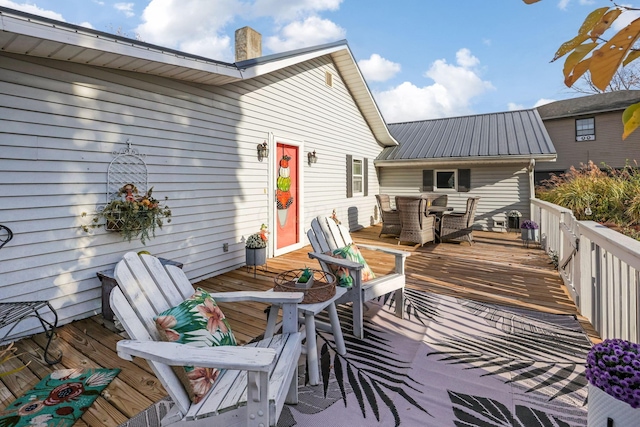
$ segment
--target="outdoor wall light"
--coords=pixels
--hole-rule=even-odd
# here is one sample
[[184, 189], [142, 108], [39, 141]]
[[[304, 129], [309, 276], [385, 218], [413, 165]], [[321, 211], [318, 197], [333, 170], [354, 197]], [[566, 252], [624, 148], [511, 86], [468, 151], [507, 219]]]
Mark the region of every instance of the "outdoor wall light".
[[309, 152], [308, 155], [308, 159], [309, 165], [310, 165], [317, 162], [317, 157], [315, 149], [313, 152]]
[[266, 141], [261, 144], [257, 144], [257, 150], [258, 158], [261, 162], [263, 158], [267, 158], [269, 153], [269, 149], [267, 144]]

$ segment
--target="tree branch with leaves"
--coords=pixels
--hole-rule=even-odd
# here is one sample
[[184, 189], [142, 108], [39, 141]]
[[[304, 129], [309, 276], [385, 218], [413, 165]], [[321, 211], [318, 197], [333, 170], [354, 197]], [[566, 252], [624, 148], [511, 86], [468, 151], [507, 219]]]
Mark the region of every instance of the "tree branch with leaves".
[[[612, 1], [613, 6], [599, 8], [591, 12], [586, 18], [574, 38], [562, 44], [555, 54], [551, 62], [567, 55], [563, 69], [565, 86], [570, 87], [580, 78], [588, 72], [588, 80], [596, 88], [604, 92], [609, 87], [617, 72], [640, 57], [640, 50], [633, 47], [640, 36], [640, 18], [635, 19], [608, 39], [603, 37], [605, 33], [611, 29], [612, 25], [622, 14], [639, 10], [629, 6], [619, 5]], [[624, 129], [622, 137], [623, 140], [640, 126], [640, 103], [628, 106], [623, 113], [622, 118]], [[541, 0], [522, 0], [527, 4], [537, 3]]]

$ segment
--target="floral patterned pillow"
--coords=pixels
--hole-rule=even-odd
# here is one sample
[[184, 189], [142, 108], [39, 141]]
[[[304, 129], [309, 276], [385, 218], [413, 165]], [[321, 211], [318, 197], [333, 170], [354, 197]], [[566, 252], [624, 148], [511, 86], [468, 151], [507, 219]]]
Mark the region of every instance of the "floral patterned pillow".
[[[344, 247], [325, 253], [336, 258], [340, 258], [345, 259], [362, 264], [363, 268], [361, 271], [361, 281], [365, 282], [375, 278], [375, 275], [365, 260], [357, 246], [353, 243], [352, 243]], [[349, 288], [353, 286], [353, 278], [349, 275], [349, 270], [334, 264], [327, 264], [336, 277], [339, 286], [345, 287]]]
[[[176, 342], [197, 347], [209, 347], [225, 345], [237, 345], [234, 335], [224, 315], [210, 294], [199, 288], [192, 296], [178, 305], [167, 310], [153, 318], [162, 340]], [[210, 390], [220, 373], [218, 369], [187, 366], [173, 368], [180, 379], [191, 399], [195, 403], [199, 402]]]

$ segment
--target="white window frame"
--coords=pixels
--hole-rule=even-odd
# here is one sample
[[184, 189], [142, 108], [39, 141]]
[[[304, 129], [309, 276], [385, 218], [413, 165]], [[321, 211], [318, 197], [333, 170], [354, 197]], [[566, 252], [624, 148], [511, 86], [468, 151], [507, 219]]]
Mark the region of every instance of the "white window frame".
[[[586, 118], [575, 119], [575, 133], [576, 141], [593, 141], [596, 139], [595, 130], [595, 117], [586, 117]], [[591, 126], [587, 126], [586, 123], [581, 124], [580, 122], [586, 122], [591, 121]]]
[[[352, 196], [364, 196], [364, 158], [360, 158], [352, 157], [352, 166], [351, 170], [352, 178], [351, 176], [352, 182]], [[357, 162], [360, 164], [360, 174], [356, 174], [356, 170], [355, 166]], [[356, 191], [356, 182], [358, 178], [360, 182], [360, 191]]]
[[[458, 169], [434, 169], [434, 178], [433, 185], [434, 191], [439, 192], [458, 192]], [[454, 187], [446, 187], [442, 188], [438, 187], [438, 173], [446, 173], [453, 173], [454, 179]]]

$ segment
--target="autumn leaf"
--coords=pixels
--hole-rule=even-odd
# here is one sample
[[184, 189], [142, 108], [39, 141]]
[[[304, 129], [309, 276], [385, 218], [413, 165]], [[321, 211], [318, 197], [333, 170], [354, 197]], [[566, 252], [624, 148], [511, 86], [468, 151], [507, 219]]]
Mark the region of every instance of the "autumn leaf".
[[604, 7], [595, 10], [588, 15], [578, 32], [578, 35], [571, 40], [561, 45], [551, 62], [555, 61], [577, 47], [590, 37], [589, 34], [601, 21], [604, 15], [609, 9], [608, 7]]
[[565, 85], [570, 88], [589, 68], [590, 63], [592, 58], [588, 58], [578, 63], [574, 68], [572, 75], [565, 78]]
[[596, 47], [598, 46], [598, 43], [590, 43], [581, 45], [574, 50], [567, 58], [564, 65], [563, 72], [566, 80], [579, 62], [590, 52]]
[[591, 74], [592, 83], [599, 89], [604, 91], [621, 64], [623, 59], [629, 50], [640, 36], [640, 17], [629, 24], [629, 25], [621, 30], [609, 41], [602, 46], [592, 54], [589, 70]]
[[606, 31], [622, 12], [622, 10], [616, 8], [606, 13], [601, 19], [593, 28], [590, 33], [590, 36], [593, 42], [594, 42]]
[[640, 51], [636, 50], [634, 50], [630, 52], [624, 60], [622, 64], [624, 66], [628, 65], [631, 62], [640, 57]]
[[623, 141], [628, 136], [640, 126], [640, 103], [636, 103], [631, 105], [625, 109], [622, 115], [622, 120], [624, 127], [624, 131], [622, 137]]
[[532, 4], [537, 2], [541, 0], [523, 0], [525, 4]]

